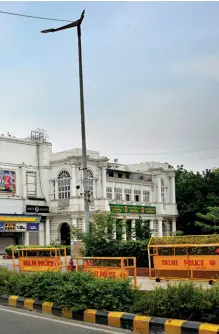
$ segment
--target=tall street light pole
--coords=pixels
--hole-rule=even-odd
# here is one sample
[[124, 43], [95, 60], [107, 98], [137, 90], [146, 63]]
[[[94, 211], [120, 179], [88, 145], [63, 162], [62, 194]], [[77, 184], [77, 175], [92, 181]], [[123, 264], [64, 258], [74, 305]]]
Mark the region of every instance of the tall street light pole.
[[79, 70], [80, 95], [81, 122], [82, 149], [83, 174], [84, 197], [85, 220], [85, 232], [90, 233], [89, 209], [89, 189], [88, 185], [87, 164], [86, 141], [85, 121], [84, 104], [83, 81], [83, 75], [82, 58], [81, 35], [81, 25], [84, 18], [84, 15], [85, 11], [83, 11], [79, 20], [73, 22], [67, 25], [54, 29], [49, 29], [41, 31], [41, 33], [47, 33], [56, 32], [61, 30], [65, 30], [70, 28], [77, 27], [78, 45]]

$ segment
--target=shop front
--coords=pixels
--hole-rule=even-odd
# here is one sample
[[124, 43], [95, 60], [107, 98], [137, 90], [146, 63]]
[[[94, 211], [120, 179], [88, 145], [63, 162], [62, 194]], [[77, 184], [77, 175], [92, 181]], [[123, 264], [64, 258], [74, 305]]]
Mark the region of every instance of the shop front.
[[39, 234], [39, 230], [40, 216], [36, 215], [32, 216], [28, 215], [4, 214], [0, 214], [0, 253], [4, 253], [4, 249], [8, 246], [13, 244], [14, 245], [23, 244], [27, 245], [30, 244], [30, 241], [33, 240], [32, 244], [38, 244]]

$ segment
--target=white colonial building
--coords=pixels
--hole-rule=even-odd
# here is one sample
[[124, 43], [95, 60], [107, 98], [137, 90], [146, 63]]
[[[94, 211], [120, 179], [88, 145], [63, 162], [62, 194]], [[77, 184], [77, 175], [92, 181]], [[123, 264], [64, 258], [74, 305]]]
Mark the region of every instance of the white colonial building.
[[[46, 245], [53, 241], [70, 244], [69, 230], [71, 225], [77, 226], [84, 230], [84, 203], [82, 177], [82, 153], [80, 148], [56, 153], [52, 153], [52, 145], [45, 140], [44, 134], [40, 131], [32, 132], [30, 138], [24, 139], [13, 138], [9, 135], [0, 137], [1, 156], [0, 161], [0, 250], [4, 249], [6, 245], [17, 243]], [[88, 172], [89, 180], [89, 189], [92, 194], [92, 201], [90, 205], [91, 220], [94, 213], [111, 211], [116, 213], [118, 218], [126, 221], [123, 238], [128, 238], [130, 234], [130, 229], [135, 227], [135, 221], [140, 217], [149, 222], [152, 233], [158, 236], [176, 234], [176, 226], [177, 209], [175, 197], [175, 171], [166, 163], [160, 163], [154, 162], [125, 165], [119, 164], [116, 159], [112, 164], [107, 157], [100, 156], [98, 152], [92, 151], [87, 151]]]

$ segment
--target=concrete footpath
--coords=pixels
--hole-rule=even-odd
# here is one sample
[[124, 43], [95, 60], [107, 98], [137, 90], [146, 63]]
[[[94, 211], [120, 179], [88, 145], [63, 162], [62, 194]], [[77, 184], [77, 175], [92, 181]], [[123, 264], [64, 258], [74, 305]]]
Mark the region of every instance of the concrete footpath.
[[[174, 281], [162, 280], [162, 281], [158, 283], [154, 280], [150, 280], [149, 277], [137, 277], [137, 283], [138, 287], [142, 290], [153, 290], [157, 287], [165, 287], [169, 284], [178, 284], [181, 282], [186, 282], [184, 281]], [[4, 266], [8, 268], [10, 270], [12, 270], [12, 260], [4, 260], [2, 256], [0, 256], [0, 266]], [[200, 285], [206, 288], [211, 288], [211, 286], [207, 283], [209, 282], [194, 282], [195, 285], [200, 286]], [[70, 256], [69, 258], [68, 256], [68, 262], [69, 260]]]

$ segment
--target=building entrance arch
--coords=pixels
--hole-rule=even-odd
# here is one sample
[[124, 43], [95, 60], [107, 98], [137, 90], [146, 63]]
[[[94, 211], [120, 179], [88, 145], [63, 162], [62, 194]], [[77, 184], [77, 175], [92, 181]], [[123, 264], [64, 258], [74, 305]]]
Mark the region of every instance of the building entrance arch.
[[70, 244], [70, 227], [68, 223], [63, 223], [61, 226], [60, 232], [61, 236], [61, 243], [62, 245], [66, 245], [69, 246]]

